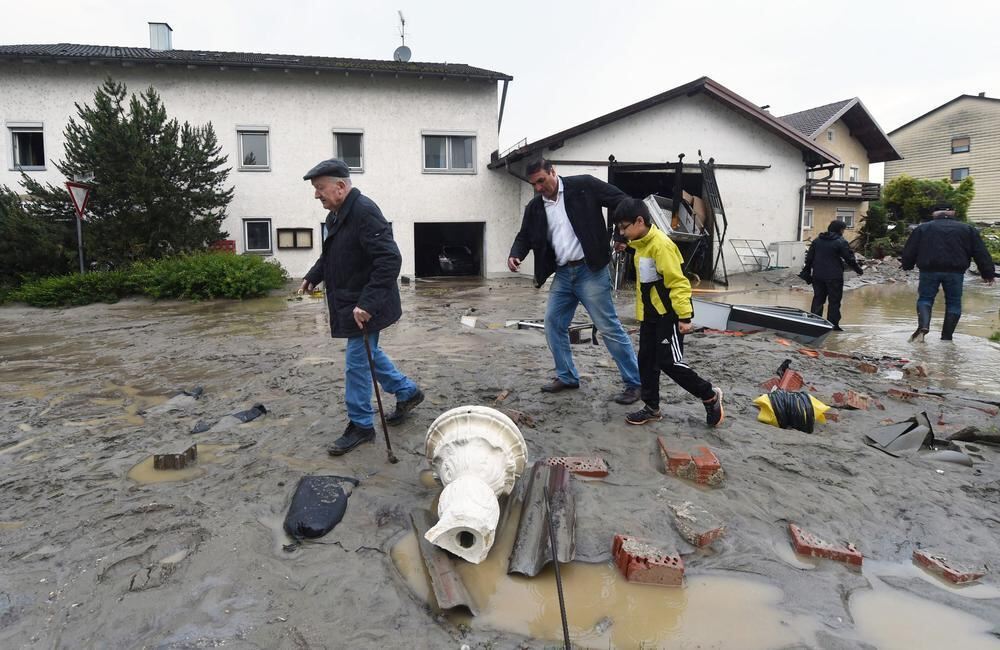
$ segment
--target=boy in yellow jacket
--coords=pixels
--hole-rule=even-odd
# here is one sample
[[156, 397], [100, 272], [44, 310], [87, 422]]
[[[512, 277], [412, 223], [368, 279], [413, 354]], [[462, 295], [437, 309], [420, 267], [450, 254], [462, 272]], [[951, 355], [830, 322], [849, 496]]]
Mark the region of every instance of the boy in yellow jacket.
[[702, 400], [706, 411], [706, 423], [715, 427], [723, 421], [722, 391], [701, 377], [687, 365], [683, 357], [683, 337], [692, 331], [693, 308], [690, 283], [682, 271], [682, 257], [676, 245], [652, 223], [649, 209], [641, 200], [630, 198], [622, 201], [615, 210], [614, 219], [619, 231], [635, 251], [637, 298], [636, 304], [637, 318], [640, 322], [638, 361], [641, 383], [641, 398], [645, 404], [643, 408], [626, 416], [627, 423], [638, 425], [662, 419], [659, 407], [659, 375], [661, 371], [684, 389]]

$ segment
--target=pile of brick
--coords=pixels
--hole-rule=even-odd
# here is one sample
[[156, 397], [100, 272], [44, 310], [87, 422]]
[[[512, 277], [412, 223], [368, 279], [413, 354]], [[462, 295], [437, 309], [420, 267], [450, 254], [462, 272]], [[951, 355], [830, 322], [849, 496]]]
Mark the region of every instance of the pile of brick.
[[698, 447], [695, 454], [691, 454], [677, 450], [668, 448], [666, 440], [662, 436], [657, 438], [660, 451], [667, 473], [711, 487], [719, 487], [724, 481], [725, 473], [718, 458], [708, 447]]

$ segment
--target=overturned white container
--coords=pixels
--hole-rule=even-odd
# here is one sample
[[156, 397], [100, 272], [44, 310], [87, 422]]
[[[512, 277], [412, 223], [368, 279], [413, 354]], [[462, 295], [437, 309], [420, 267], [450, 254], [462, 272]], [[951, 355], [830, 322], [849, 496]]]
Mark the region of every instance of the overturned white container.
[[518, 428], [510, 418], [498, 410], [482, 406], [469, 405], [452, 409], [439, 416], [428, 429], [426, 439], [426, 455], [444, 486], [438, 505], [439, 522], [426, 533], [425, 538], [433, 544], [475, 564], [483, 562], [493, 544], [500, 513], [498, 497], [511, 492], [517, 477], [522, 474], [526, 461], [527, 451], [525, 441]]

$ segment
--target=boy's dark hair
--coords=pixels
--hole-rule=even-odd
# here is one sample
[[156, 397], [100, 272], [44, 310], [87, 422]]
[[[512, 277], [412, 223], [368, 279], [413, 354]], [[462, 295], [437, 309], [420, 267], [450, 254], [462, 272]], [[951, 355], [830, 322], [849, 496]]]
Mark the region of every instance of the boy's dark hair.
[[551, 162], [544, 158], [538, 158], [528, 163], [525, 170], [526, 176], [530, 176], [541, 170], [548, 172], [552, 170], [553, 166]]
[[619, 224], [624, 223], [631, 224], [635, 222], [638, 217], [642, 217], [647, 226], [652, 225], [650, 212], [648, 207], [642, 200], [633, 198], [625, 198], [619, 204], [614, 211], [613, 218], [614, 223]]
[[829, 225], [827, 230], [831, 233], [839, 234], [843, 233], [847, 226], [846, 222], [839, 220], [833, 220]]

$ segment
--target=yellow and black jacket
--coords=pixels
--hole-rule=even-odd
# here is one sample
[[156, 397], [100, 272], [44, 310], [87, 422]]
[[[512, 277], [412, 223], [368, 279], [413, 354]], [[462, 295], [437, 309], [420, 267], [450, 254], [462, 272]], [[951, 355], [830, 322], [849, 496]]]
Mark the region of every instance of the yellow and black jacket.
[[636, 251], [635, 259], [637, 295], [636, 308], [638, 321], [651, 320], [671, 314], [679, 320], [689, 320], [693, 315], [693, 305], [691, 299], [691, 284], [682, 271], [683, 259], [677, 247], [664, 232], [652, 224], [649, 232], [641, 238], [628, 243]]

